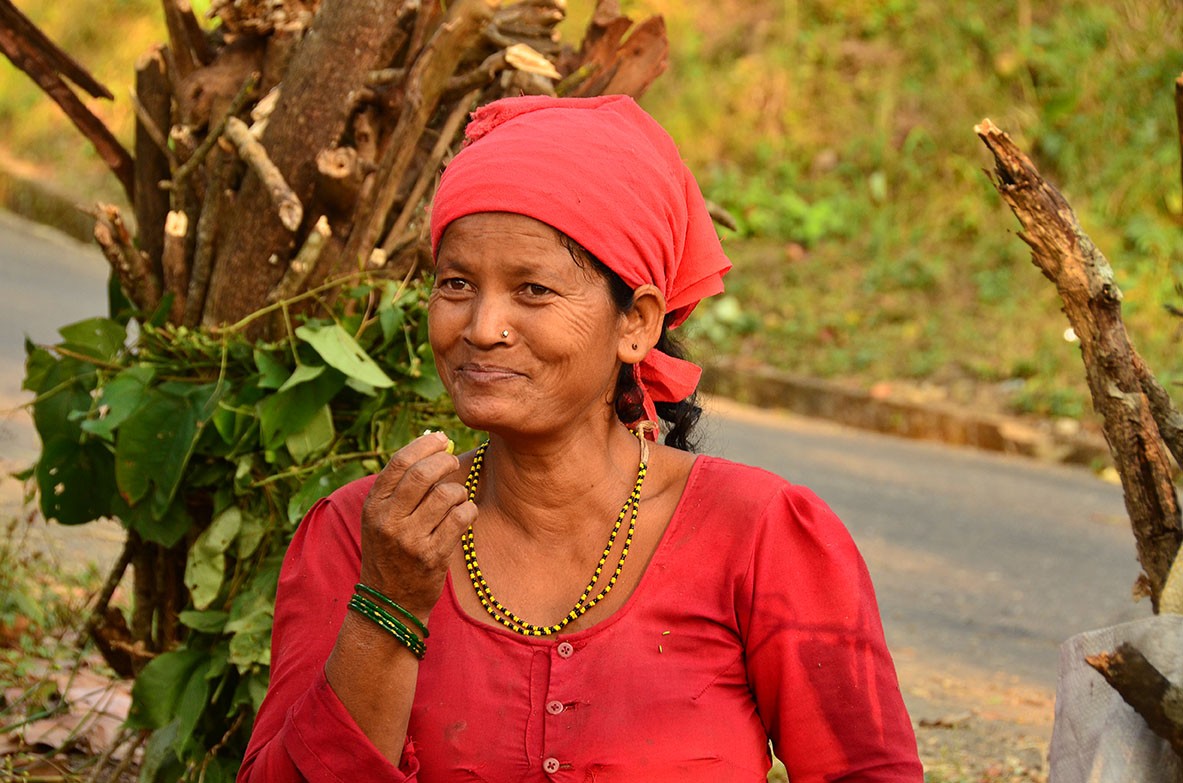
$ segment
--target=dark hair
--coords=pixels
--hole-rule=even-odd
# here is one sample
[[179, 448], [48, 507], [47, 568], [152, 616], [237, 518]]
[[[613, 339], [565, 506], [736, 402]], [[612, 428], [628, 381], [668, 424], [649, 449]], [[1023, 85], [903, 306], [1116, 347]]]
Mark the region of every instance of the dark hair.
[[[655, 407], [659, 418], [669, 425], [664, 440], [665, 444], [684, 451], [693, 452], [698, 448], [698, 439], [695, 430], [703, 410], [697, 403], [697, 392], [692, 392], [690, 396], [679, 402], [656, 402]], [[579, 266], [587, 264], [607, 282], [611, 299], [621, 313], [627, 313], [633, 306], [633, 289], [617, 274], [576, 241], [559, 231], [560, 242]], [[614, 406], [617, 417], [628, 425], [645, 417], [641, 391], [635, 379], [633, 365], [624, 364], [618, 374], [614, 396]], [[686, 350], [668, 333], [668, 320], [662, 324], [661, 334], [655, 348], [674, 358], [686, 359]]]

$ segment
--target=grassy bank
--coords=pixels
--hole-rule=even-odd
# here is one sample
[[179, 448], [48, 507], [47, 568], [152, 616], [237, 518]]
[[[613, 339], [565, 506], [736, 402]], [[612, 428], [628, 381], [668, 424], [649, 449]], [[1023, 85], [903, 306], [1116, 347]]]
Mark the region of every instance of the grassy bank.
[[[1135, 341], [1165, 381], [1183, 378], [1176, 342], [1177, 323], [1163, 307], [1179, 301], [1172, 264], [1183, 257], [1183, 208], [1171, 83], [1183, 68], [1183, 51], [1166, 31], [1179, 29], [1183, 11], [1171, 0], [1006, 2], [957, 6], [938, 0], [692, 0], [640, 0], [623, 4], [636, 14], [664, 13], [673, 43], [670, 72], [657, 82], [644, 103], [674, 134], [707, 193], [737, 215], [743, 228], [725, 240], [736, 265], [728, 296], [703, 307], [692, 332], [700, 354], [738, 354], [793, 371], [868, 385], [893, 380], [936, 384], [969, 401], [983, 391], [1017, 411], [1079, 417], [1087, 406], [1077, 346], [1063, 337], [1066, 325], [1053, 290], [1029, 264], [1013, 220], [981, 171], [991, 163], [971, 128], [986, 115], [1010, 132], [1064, 190], [1085, 226], [1116, 267]], [[125, 139], [131, 131], [128, 92], [135, 56], [163, 34], [156, 3], [143, 0], [117, 2], [25, 0], [20, 5], [112, 88], [118, 101], [98, 108]], [[0, 139], [14, 154], [53, 170], [57, 179], [109, 198], [116, 191], [89, 150], [28, 81], [5, 64], [0, 70]], [[571, 0], [572, 28], [580, 27], [592, 3]]]

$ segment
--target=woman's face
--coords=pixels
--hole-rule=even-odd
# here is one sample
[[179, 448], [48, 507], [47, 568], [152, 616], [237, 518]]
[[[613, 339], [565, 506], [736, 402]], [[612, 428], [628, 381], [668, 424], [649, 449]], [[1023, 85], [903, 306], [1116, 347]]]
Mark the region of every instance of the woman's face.
[[613, 416], [612, 399], [623, 342], [624, 317], [611, 302], [607, 281], [588, 264], [577, 264], [552, 227], [528, 217], [507, 213], [479, 213], [456, 220], [447, 229], [437, 254], [436, 279], [429, 303], [429, 333], [439, 373], [454, 402], [459, 418], [472, 428], [492, 432], [541, 433]]

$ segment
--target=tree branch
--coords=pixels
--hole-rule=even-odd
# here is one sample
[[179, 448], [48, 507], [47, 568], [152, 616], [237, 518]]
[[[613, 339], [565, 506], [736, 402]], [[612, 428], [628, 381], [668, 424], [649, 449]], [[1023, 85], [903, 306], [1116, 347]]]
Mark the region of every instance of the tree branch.
[[1170, 568], [1183, 538], [1183, 526], [1163, 437], [1171, 435], [1170, 425], [1162, 432], [1156, 418], [1171, 424], [1173, 408], [1164, 408], [1162, 388], [1146, 390], [1149, 373], [1131, 343], [1121, 317], [1121, 296], [1108, 261], [1085, 234], [1070, 206], [1059, 192], [1043, 179], [1033, 164], [1006, 135], [987, 119], [974, 129], [995, 157], [994, 185], [1024, 227], [1021, 236], [1030, 247], [1032, 262], [1055, 284], [1067, 316], [1080, 341], [1086, 375], [1094, 406], [1103, 418], [1104, 431], [1123, 485], [1126, 506], [1136, 539], [1139, 556], [1155, 611]]
[[227, 119], [226, 136], [234, 145], [240, 157], [257, 175], [268, 191], [282, 223], [289, 231], [297, 231], [303, 218], [303, 204], [284, 179], [283, 175], [270, 159], [262, 145], [252, 134], [249, 127], [241, 120], [232, 116]]
[[92, 95], [109, 99], [113, 96], [78, 64], [58, 48], [7, 0], [0, 0], [0, 49], [15, 66], [27, 74], [62, 110], [79, 131], [92, 143], [104, 162], [120, 182], [130, 203], [135, 203], [134, 161], [129, 153], [100, 119], [92, 113], [62, 78], [69, 78]]

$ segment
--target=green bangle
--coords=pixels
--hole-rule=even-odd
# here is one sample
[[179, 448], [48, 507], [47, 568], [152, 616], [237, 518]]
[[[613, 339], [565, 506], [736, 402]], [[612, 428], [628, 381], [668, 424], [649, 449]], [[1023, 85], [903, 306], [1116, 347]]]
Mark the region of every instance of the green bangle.
[[382, 593], [360, 582], [355, 585], [355, 590], [364, 592], [377, 599], [389, 607], [397, 611], [414, 624], [421, 632], [423, 639], [429, 638], [429, 632], [425, 624], [415, 615]]
[[399, 620], [381, 607], [360, 594], [353, 594], [347, 607], [370, 620], [394, 637], [421, 660], [425, 654], [425, 643]]

